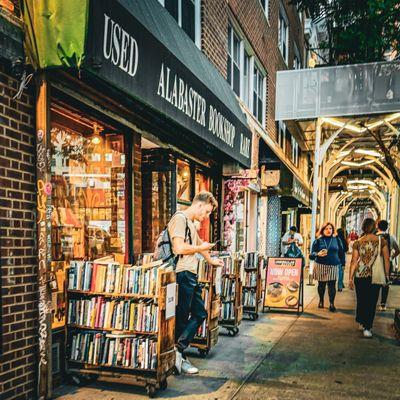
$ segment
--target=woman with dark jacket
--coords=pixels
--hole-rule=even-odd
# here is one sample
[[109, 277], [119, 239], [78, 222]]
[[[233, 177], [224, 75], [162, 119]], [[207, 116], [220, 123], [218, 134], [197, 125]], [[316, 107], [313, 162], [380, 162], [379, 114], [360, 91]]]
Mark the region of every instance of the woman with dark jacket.
[[[341, 241], [345, 254], [346, 252], [347, 254], [348, 250], [347, 238], [345, 237], [345, 233], [343, 229], [338, 227], [337, 232], [337, 238]], [[344, 257], [344, 262], [339, 269], [338, 284], [338, 291], [340, 292], [343, 290], [344, 286], [344, 281], [343, 283], [344, 277], [345, 263], [345, 259]]]
[[315, 261], [313, 276], [318, 282], [319, 304], [319, 308], [324, 308], [324, 297], [327, 284], [328, 286], [329, 303], [330, 301], [329, 311], [334, 312], [336, 309], [334, 304], [336, 293], [336, 281], [338, 277], [339, 269], [343, 265], [345, 264], [345, 253], [340, 239], [334, 235], [335, 229], [332, 223], [327, 222], [320, 228], [320, 236], [313, 242], [310, 259]]

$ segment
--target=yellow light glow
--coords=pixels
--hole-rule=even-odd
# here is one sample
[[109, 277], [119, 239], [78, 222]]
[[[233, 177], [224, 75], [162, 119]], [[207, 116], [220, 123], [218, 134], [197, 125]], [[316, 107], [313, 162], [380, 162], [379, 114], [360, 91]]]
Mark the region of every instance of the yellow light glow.
[[375, 160], [366, 160], [368, 161], [358, 162], [346, 161], [342, 161], [342, 163], [341, 164], [346, 166], [357, 167], [365, 166], [371, 164], [375, 162]]
[[101, 140], [100, 136], [94, 136], [91, 140], [91, 141], [94, 145], [98, 145], [101, 141]]

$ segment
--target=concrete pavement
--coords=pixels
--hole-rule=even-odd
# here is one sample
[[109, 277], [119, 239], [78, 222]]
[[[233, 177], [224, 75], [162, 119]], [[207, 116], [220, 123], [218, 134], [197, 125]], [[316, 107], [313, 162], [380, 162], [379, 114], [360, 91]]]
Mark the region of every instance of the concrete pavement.
[[[197, 351], [191, 352], [191, 361], [200, 368], [199, 376], [176, 376], [169, 378], [167, 390], [158, 392], [158, 398], [177, 399], [329, 399], [400, 399], [400, 347], [394, 340], [392, 330], [393, 308], [384, 313], [378, 312], [374, 331], [376, 336], [371, 340], [362, 339], [354, 321], [354, 293], [347, 290], [337, 295], [338, 312], [333, 314], [317, 308], [316, 287], [306, 287], [305, 299], [306, 311], [300, 318], [291, 313], [275, 313], [261, 314], [257, 322], [243, 321], [238, 337], [221, 336], [218, 344], [206, 359], [197, 358]], [[56, 391], [54, 398], [68, 400], [102, 399], [106, 400], [147, 399], [144, 391], [136, 387], [98, 382], [83, 388], [66, 385]], [[400, 287], [392, 287], [389, 307], [400, 306]]]

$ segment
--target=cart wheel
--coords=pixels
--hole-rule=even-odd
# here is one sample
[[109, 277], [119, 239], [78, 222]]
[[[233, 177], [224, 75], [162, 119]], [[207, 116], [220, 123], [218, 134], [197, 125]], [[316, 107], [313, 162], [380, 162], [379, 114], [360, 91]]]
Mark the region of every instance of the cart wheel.
[[165, 379], [161, 381], [160, 384], [160, 389], [162, 390], [166, 390], [168, 386], [168, 384], [167, 379]]
[[236, 336], [235, 335], [234, 329], [228, 329], [228, 335], [234, 337], [232, 336]]
[[250, 314], [250, 319], [253, 321], [255, 321], [257, 318], [255, 314]]
[[209, 353], [209, 349], [206, 350], [202, 349], [197, 350], [199, 351], [199, 353], [200, 357], [205, 358]]
[[146, 387], [146, 392], [149, 397], [149, 398], [153, 398], [155, 397], [156, 389], [155, 385], [149, 384], [147, 384]]
[[259, 315], [257, 312], [255, 315], [255, 319], [258, 320], [259, 316]]
[[71, 375], [70, 378], [73, 384], [77, 386], [82, 386], [82, 382], [83, 383], [81, 378], [82, 378], [81, 376], [77, 375]]
[[235, 337], [239, 332], [239, 328], [238, 327], [234, 327], [233, 330]]

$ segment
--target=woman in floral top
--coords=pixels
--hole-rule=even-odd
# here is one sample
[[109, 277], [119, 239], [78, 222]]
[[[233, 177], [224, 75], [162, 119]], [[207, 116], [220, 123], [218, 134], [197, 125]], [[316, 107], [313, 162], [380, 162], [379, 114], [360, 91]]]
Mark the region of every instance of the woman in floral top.
[[371, 218], [364, 219], [362, 228], [363, 234], [359, 240], [354, 242], [353, 251], [350, 269], [349, 286], [353, 291], [355, 285], [357, 299], [356, 320], [360, 325], [360, 330], [363, 330], [364, 337], [372, 337], [371, 329], [374, 321], [376, 307], [380, 291], [381, 285], [372, 284], [372, 269], [375, 261], [379, 253], [379, 245], [381, 249], [380, 253], [383, 258], [386, 275], [389, 276], [389, 255], [387, 242], [384, 238], [380, 238], [374, 233], [376, 224], [375, 220]]

